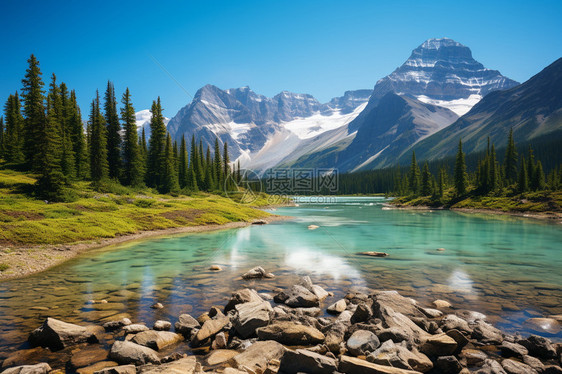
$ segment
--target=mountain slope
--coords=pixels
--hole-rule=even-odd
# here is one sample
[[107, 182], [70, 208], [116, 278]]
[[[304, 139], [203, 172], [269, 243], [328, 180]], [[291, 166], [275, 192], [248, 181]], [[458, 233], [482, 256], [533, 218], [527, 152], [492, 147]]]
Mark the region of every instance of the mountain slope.
[[[558, 137], [562, 131], [562, 57], [550, 65], [524, 83], [505, 91], [493, 92], [486, 96], [467, 113], [450, 126], [421, 141], [413, 147], [419, 159], [436, 159], [455, 154], [458, 141], [462, 137], [464, 151], [468, 153], [485, 150], [488, 138], [498, 146], [504, 146], [510, 129], [513, 128], [515, 142], [523, 143], [537, 137], [556, 133]], [[408, 155], [404, 155], [401, 161], [407, 162]]]

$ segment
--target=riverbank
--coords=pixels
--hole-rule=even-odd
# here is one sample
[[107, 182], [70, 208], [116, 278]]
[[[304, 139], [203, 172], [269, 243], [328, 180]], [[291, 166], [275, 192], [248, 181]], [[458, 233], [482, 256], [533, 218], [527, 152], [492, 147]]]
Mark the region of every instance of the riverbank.
[[[477, 311], [461, 309], [443, 299], [435, 300], [429, 305], [401, 296], [398, 292], [355, 287], [348, 290], [344, 297], [336, 297], [306, 276], [286, 287], [276, 283], [275, 277], [259, 267], [239, 274], [244, 282], [241, 289], [232, 289], [224, 294], [225, 306], [215, 306], [200, 315], [182, 314], [153, 320], [149, 325], [122, 315], [107, 319], [95, 325], [81, 323], [73, 324], [49, 317], [29, 335], [28, 347], [5, 354], [1, 367], [17, 373], [20, 365], [34, 365], [37, 373], [46, 373], [53, 369], [69, 373], [163, 373], [167, 372], [240, 374], [247, 373], [374, 373], [402, 374], [437, 373], [561, 373], [560, 356], [562, 345], [537, 335], [525, 336], [507, 334], [490, 323], [485, 315]], [[536, 325], [561, 323], [554, 318], [534, 318]], [[92, 307], [109, 305], [107, 300], [92, 301]], [[166, 305], [153, 308], [153, 314], [158, 316], [158, 310]]]

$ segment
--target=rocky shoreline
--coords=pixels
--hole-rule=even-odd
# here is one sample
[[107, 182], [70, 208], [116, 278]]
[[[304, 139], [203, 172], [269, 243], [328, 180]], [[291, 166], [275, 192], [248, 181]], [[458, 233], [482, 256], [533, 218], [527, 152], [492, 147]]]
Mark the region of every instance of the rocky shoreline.
[[[445, 300], [434, 300], [434, 308], [422, 308], [415, 300], [401, 296], [398, 292], [366, 289], [352, 290], [342, 299], [336, 300], [320, 286], [314, 284], [309, 277], [303, 277], [298, 284], [269, 293], [260, 292], [247, 288], [234, 291], [224, 306], [215, 306], [198, 317], [183, 313], [173, 321], [158, 320], [150, 327], [139, 321], [121, 318], [98, 325], [81, 326], [50, 318], [31, 333], [25, 347], [13, 353], [2, 362], [2, 374], [77, 373], [119, 374], [136, 373], [212, 373], [239, 374], [310, 373], [387, 374], [452, 373], [506, 374], [535, 373], [540, 374], [561, 373], [562, 343], [554, 343], [546, 338], [534, 335], [526, 337], [506, 334], [486, 321], [486, 316], [475, 311], [457, 310]], [[275, 283], [274, 275], [258, 267], [243, 274], [241, 278]], [[155, 303], [154, 310], [163, 307]]]
[[95, 249], [117, 245], [138, 240], [176, 235], [246, 227], [255, 223], [257, 224], [268, 223], [281, 220], [290, 219], [291, 217], [276, 215], [270, 215], [253, 222], [231, 222], [220, 225], [215, 224], [209, 225], [189, 226], [158, 230], [145, 231], [109, 238], [101, 238], [95, 241], [52, 245], [4, 247], [0, 246], [0, 263], [10, 264], [9, 270], [0, 271], [0, 281], [20, 278], [44, 271], [55, 266], [63, 263], [85, 252]]

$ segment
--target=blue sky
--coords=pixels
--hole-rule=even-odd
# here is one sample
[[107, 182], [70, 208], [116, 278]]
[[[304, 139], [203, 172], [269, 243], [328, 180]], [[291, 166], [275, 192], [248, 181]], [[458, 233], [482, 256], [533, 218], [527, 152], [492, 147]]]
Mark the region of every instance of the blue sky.
[[[489, 68], [496, 69], [513, 79], [523, 82], [562, 55], [562, 2], [558, 1], [328, 1], [159, 1], [154, 3], [139, 1], [47, 1], [3, 0], [0, 16], [2, 63], [0, 79], [0, 102], [4, 103], [8, 95], [20, 87], [28, 56], [33, 52], [39, 59], [46, 83], [53, 72], [70, 87], [76, 89], [84, 118], [97, 88], [103, 90], [108, 79], [114, 82], [119, 95], [129, 86], [136, 110], [149, 108], [152, 100], [161, 95], [165, 116], [171, 117], [191, 100], [197, 89], [208, 83], [227, 88], [249, 85], [256, 92], [271, 96], [283, 90], [310, 93], [323, 102], [350, 89], [372, 88], [378, 79], [390, 73], [407, 59], [411, 51], [425, 40], [434, 37], [450, 37], [470, 47], [475, 58]], [[159, 62], [181, 85], [172, 80], [155, 61]]]

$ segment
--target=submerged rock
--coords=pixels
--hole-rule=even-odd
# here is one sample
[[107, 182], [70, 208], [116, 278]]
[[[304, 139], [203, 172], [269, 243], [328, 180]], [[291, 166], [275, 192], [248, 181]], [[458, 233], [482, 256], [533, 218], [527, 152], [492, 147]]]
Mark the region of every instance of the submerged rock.
[[159, 320], [155, 322], [153, 328], [157, 331], [169, 331], [171, 328], [171, 322], [162, 320]]
[[40, 346], [47, 347], [54, 351], [73, 345], [86, 342], [91, 343], [98, 343], [98, 338], [94, 332], [99, 332], [99, 329], [92, 327], [85, 327], [68, 323], [49, 317], [42, 325], [31, 333], [28, 340], [32, 346]]
[[272, 278], [275, 276], [271, 273], [267, 273], [262, 267], [258, 266], [250, 270], [242, 275], [242, 278], [247, 280], [248, 279]]

